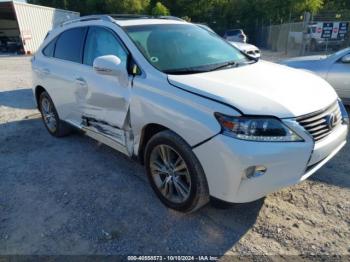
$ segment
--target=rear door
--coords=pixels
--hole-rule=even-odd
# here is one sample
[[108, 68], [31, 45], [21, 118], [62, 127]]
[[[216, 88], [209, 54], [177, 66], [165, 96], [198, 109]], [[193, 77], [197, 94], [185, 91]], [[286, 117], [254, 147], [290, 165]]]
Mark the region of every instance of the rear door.
[[71, 122], [75, 124], [80, 124], [81, 121], [78, 107], [78, 103], [76, 93], [80, 91], [76, 81], [77, 77], [77, 73], [83, 67], [82, 63], [83, 47], [85, 36], [87, 31], [87, 27], [80, 27], [66, 30], [50, 42], [43, 50], [43, 55], [48, 58], [42, 61], [44, 62], [38, 63], [38, 73], [44, 83], [43, 85], [53, 100], [56, 108], [61, 119]]
[[81, 115], [87, 126], [93, 127], [102, 132], [118, 140], [124, 145], [123, 131], [128, 127], [126, 120], [129, 108], [130, 99], [131, 77], [124, 79], [120, 79], [116, 76], [102, 75], [97, 73], [93, 68], [93, 62], [98, 57], [108, 55], [114, 55], [120, 58], [125, 69], [127, 68], [128, 58], [128, 51], [121, 42], [115, 32], [108, 28], [100, 26], [90, 26], [86, 39], [83, 58], [84, 69], [78, 77], [84, 87], [85, 92], [81, 94], [80, 98], [83, 102], [81, 105]]

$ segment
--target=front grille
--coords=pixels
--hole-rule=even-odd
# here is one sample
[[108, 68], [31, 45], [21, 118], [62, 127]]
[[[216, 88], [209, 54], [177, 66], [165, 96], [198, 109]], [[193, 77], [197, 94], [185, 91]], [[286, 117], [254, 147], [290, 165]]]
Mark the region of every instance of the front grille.
[[319, 141], [327, 137], [337, 126], [341, 124], [342, 118], [341, 113], [338, 102], [336, 102], [326, 109], [313, 113], [303, 116], [297, 118], [298, 123], [302, 126], [311, 134], [315, 141]]

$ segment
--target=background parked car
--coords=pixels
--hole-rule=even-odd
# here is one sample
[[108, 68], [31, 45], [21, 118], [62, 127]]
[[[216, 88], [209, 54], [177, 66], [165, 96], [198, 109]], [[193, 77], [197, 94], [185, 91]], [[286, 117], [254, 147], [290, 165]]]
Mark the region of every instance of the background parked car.
[[327, 55], [319, 56], [321, 55], [313, 56], [299, 57], [282, 61], [281, 64], [296, 68], [305, 69], [313, 72], [317, 74], [326, 80], [334, 87], [338, 94], [343, 100], [346, 104], [350, 105], [350, 47], [339, 51], [331, 55], [325, 56]]
[[[261, 57], [261, 53], [258, 47], [255, 46], [251, 44], [239, 42], [229, 41], [229, 43], [249, 55], [256, 58], [260, 58]], [[206, 30], [210, 32], [215, 33], [215, 31], [213, 30], [208, 26], [204, 24], [197, 24], [197, 25]]]
[[[319, 22], [309, 26], [307, 30], [306, 41], [307, 39], [308, 46], [311, 51], [317, 51], [321, 49], [326, 47], [329, 48], [334, 48], [336, 49], [342, 46], [344, 39], [343, 37], [338, 36], [338, 32], [340, 31], [340, 22], [336, 22], [328, 23]], [[324, 28], [327, 24], [331, 24], [333, 29], [331, 29], [331, 33], [329, 38], [324, 38], [323, 35]]]
[[8, 38], [4, 36], [0, 36], [0, 52], [7, 52], [7, 44]]
[[343, 44], [344, 48], [350, 47], [350, 31], [348, 32], [347, 32], [344, 38], [344, 43]]
[[261, 57], [261, 53], [259, 48], [254, 45], [246, 43], [236, 42], [232, 42], [230, 41], [228, 42], [237, 48], [241, 50], [250, 56], [257, 58], [259, 58]]
[[[342, 47], [345, 41], [345, 37], [343, 34], [339, 34], [344, 26], [344, 23], [338, 22], [328, 22], [330, 23], [322, 22], [319, 22], [308, 25], [308, 26], [305, 32], [299, 31], [290, 31], [288, 35], [288, 39], [290, 47], [294, 48], [299, 45], [302, 45], [304, 41], [308, 50], [313, 51], [317, 51], [321, 50], [325, 48], [329, 49], [330, 48], [338, 50], [341, 46]], [[325, 32], [327, 25], [329, 29], [330, 27], [330, 32], [327, 37], [324, 32]]]
[[23, 53], [22, 46], [19, 38], [17, 37], [12, 37], [0, 36], [0, 52], [11, 53]]
[[223, 37], [227, 40], [230, 41], [235, 42], [239, 42], [246, 43], [247, 41], [247, 37], [243, 30], [241, 29], [233, 29], [226, 31]]

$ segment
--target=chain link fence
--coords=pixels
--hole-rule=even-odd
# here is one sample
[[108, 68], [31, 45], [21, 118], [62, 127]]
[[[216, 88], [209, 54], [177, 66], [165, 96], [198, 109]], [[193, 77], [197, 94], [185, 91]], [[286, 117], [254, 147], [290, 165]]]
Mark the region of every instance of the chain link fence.
[[298, 56], [320, 54], [328, 54], [350, 46], [350, 11], [345, 13], [326, 12], [314, 16], [309, 13], [305, 13], [299, 17], [290, 18], [288, 23], [260, 27], [257, 34], [257, 46], [276, 52], [282, 52], [287, 56]]

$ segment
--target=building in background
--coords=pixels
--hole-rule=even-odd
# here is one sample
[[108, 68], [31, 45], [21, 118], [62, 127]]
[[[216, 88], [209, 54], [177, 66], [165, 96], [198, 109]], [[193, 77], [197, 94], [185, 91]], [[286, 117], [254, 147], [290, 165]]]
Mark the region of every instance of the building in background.
[[36, 52], [40, 46], [48, 32], [65, 21], [79, 17], [80, 13], [69, 11], [24, 3], [20, 2], [9, 1], [5, 2], [0, 2], [0, 52], [21, 53], [31, 54]]

